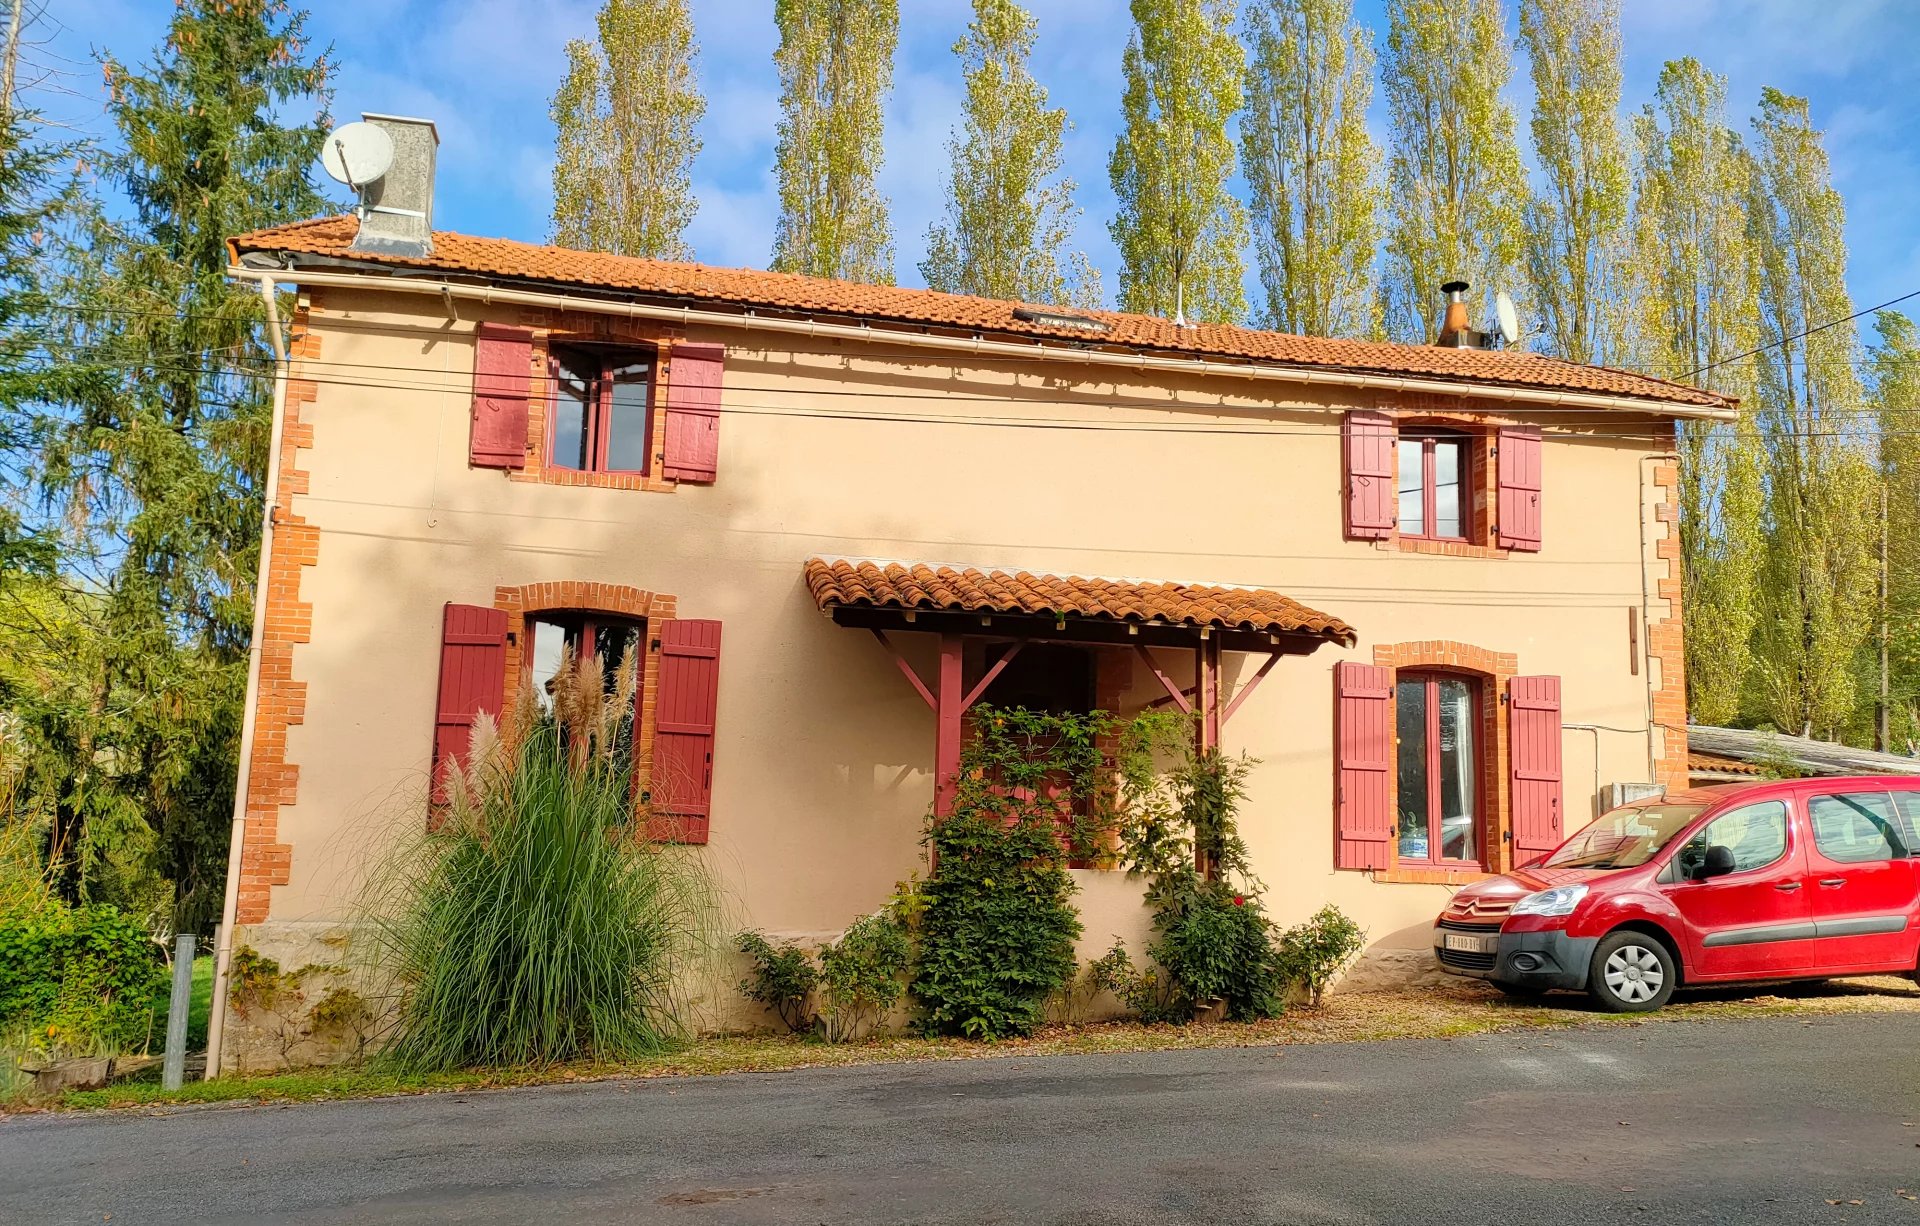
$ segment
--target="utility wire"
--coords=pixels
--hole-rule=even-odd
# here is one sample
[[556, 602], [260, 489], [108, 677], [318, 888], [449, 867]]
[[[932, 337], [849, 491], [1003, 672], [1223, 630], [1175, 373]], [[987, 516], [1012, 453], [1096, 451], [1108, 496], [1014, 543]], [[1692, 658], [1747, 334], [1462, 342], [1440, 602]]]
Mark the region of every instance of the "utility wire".
[[1685, 372], [1676, 378], [1683, 380], [1712, 369], [1764, 353], [1771, 349], [1776, 348], [1888, 308], [1916, 297], [1920, 297], [1920, 290], [1916, 290], [1873, 307], [1860, 310], [1849, 316], [1827, 322], [1738, 355]]

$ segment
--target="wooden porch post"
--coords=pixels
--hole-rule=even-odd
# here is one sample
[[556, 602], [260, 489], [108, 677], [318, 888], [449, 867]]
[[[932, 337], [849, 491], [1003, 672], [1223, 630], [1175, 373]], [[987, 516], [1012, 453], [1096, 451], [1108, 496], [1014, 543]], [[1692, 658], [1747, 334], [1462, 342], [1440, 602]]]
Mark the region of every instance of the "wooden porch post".
[[944, 818], [951, 810], [957, 790], [957, 777], [960, 767], [963, 719], [967, 696], [963, 688], [962, 651], [962, 635], [944, 631], [940, 636], [940, 654], [937, 679], [936, 742], [935, 768], [936, 772], [935, 818]]
[[1199, 743], [1202, 750], [1219, 749], [1221, 732], [1220, 675], [1221, 660], [1219, 640], [1210, 636], [1201, 642], [1196, 650], [1197, 666], [1197, 698], [1201, 717], [1199, 723]]

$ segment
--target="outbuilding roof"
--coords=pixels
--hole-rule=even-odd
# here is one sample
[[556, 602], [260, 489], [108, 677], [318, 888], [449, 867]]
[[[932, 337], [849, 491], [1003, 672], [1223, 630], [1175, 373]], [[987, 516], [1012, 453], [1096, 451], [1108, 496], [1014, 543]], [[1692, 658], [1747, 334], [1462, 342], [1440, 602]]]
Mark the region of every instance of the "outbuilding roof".
[[803, 575], [817, 605], [825, 612], [841, 606], [909, 611], [1036, 615], [1273, 634], [1305, 635], [1348, 646], [1356, 640], [1353, 629], [1340, 619], [1315, 610], [1268, 589], [1224, 587], [1174, 582], [1058, 575], [922, 563], [818, 557], [806, 561]]
[[[1124, 312], [1054, 308], [994, 299], [771, 272], [646, 259], [435, 231], [432, 254], [422, 258], [348, 251], [358, 225], [352, 216], [336, 216], [270, 228], [230, 239], [230, 255], [236, 263], [249, 252], [285, 253], [294, 265], [336, 260], [465, 275], [537, 286], [567, 286], [640, 297], [866, 322], [1060, 341], [1111, 350], [1233, 360], [1312, 369], [1632, 398], [1648, 401], [1648, 412], [1660, 413], [1662, 406], [1729, 411], [1737, 402], [1717, 393], [1620, 369], [1578, 364], [1516, 349], [1495, 351], [1337, 338], [1316, 338], [1221, 324], [1177, 326], [1165, 318]], [[1092, 321], [1094, 329], [1052, 323], [1064, 314]], [[1019, 319], [1016, 310], [1041, 317]]]

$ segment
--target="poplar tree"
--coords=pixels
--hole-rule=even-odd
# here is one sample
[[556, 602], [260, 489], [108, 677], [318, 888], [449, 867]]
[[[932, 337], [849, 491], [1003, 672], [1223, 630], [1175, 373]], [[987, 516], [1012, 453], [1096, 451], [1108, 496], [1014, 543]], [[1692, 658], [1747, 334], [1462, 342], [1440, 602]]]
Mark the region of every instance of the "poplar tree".
[[554, 242], [564, 246], [661, 259], [691, 258], [683, 234], [698, 208], [691, 187], [691, 167], [702, 146], [696, 130], [706, 106], [694, 80], [697, 49], [687, 0], [606, 0], [598, 15], [598, 43], [572, 39], [566, 46], [569, 68], [550, 110], [557, 129], [553, 222]]
[[1577, 363], [1616, 363], [1627, 348], [1622, 341], [1626, 300], [1620, 276], [1627, 243], [1630, 169], [1618, 118], [1622, 85], [1619, 0], [1523, 0], [1519, 10], [1522, 47], [1527, 51], [1535, 96], [1531, 128], [1542, 188], [1532, 195], [1526, 210], [1525, 252], [1535, 308], [1541, 317], [1546, 345], [1555, 355]]
[[1242, 168], [1247, 181], [1260, 280], [1264, 293], [1263, 324], [1283, 331], [1316, 336], [1372, 336], [1380, 331], [1380, 309], [1375, 270], [1384, 192], [1379, 152], [1366, 127], [1374, 64], [1371, 33], [1353, 21], [1351, 0], [1253, 0], [1245, 16], [1248, 48], [1247, 109], [1240, 123]]
[[945, 220], [928, 228], [928, 256], [919, 267], [930, 289], [1058, 305], [1099, 306], [1099, 277], [1083, 253], [1067, 251], [1080, 210], [1072, 201], [1076, 184], [1062, 173], [1062, 143], [1068, 124], [1065, 109], [1047, 107], [1048, 93], [1027, 68], [1036, 32], [1033, 18], [1011, 0], [974, 0], [974, 21], [952, 50], [962, 60], [965, 91], [963, 128], [948, 143], [952, 164]]
[[1760, 587], [1759, 651], [1761, 712], [1781, 731], [1837, 737], [1856, 717], [1858, 656], [1866, 645], [1873, 609], [1876, 492], [1861, 388], [1854, 363], [1855, 327], [1842, 321], [1853, 312], [1845, 281], [1844, 209], [1832, 182], [1820, 133], [1811, 126], [1806, 100], [1767, 88], [1754, 121], [1757, 173], [1750, 209], [1760, 273], [1760, 329], [1764, 350], [1758, 360], [1758, 423], [1768, 457], [1766, 511], [1768, 546]]
[[1501, 288], [1523, 299], [1515, 279], [1521, 266], [1523, 212], [1528, 194], [1517, 141], [1517, 120], [1501, 96], [1513, 74], [1500, 0], [1387, 0], [1388, 38], [1381, 73], [1388, 104], [1390, 213], [1385, 257], [1384, 304], [1388, 334], [1411, 341], [1431, 339], [1443, 283], [1456, 279], [1469, 281], [1477, 300]]
[[890, 89], [899, 22], [897, 0], [775, 0], [775, 21], [781, 38], [774, 57], [781, 90], [776, 165], [780, 210], [772, 256], [774, 270], [884, 284], [893, 284], [893, 247], [886, 202], [875, 183], [883, 158], [883, 101]]
[[1120, 305], [1122, 310], [1214, 322], [1239, 322], [1246, 316], [1242, 254], [1247, 232], [1245, 208], [1228, 190], [1236, 153], [1227, 128], [1243, 99], [1244, 52], [1233, 31], [1235, 12], [1232, 0], [1131, 0], [1134, 27], [1123, 56], [1123, 129], [1109, 161], [1109, 174], [1120, 209], [1109, 228], [1121, 256]]
[[206, 931], [220, 904], [262, 518], [262, 484], [270, 423], [271, 357], [258, 290], [225, 277], [227, 237], [331, 210], [309, 178], [327, 132], [330, 64], [305, 46], [304, 17], [279, 0], [182, 0], [152, 63], [135, 69], [109, 57], [103, 63], [116, 148], [99, 166], [126, 206], [125, 216], [97, 213], [69, 252], [58, 300], [68, 311], [53, 342], [86, 383], [41, 410], [41, 480], [51, 514], [80, 528], [70, 538], [94, 549], [62, 557], [61, 568], [90, 594], [74, 608], [94, 619], [85, 657], [74, 662], [74, 702], [48, 715], [42, 749], [67, 758], [42, 779], [55, 807], [57, 842], [73, 854], [58, 884], [73, 899], [141, 890], [139, 858], [172, 884], [155, 905], [170, 904], [182, 931]]
[[1739, 137], [1726, 123], [1726, 82], [1690, 57], [1664, 65], [1654, 99], [1633, 118], [1636, 172], [1631, 290], [1633, 361], [1646, 370], [1739, 398], [1743, 415], [1734, 425], [1690, 420], [1677, 426], [1686, 664], [1690, 715], [1701, 723], [1726, 724], [1739, 719], [1752, 668], [1757, 589], [1764, 552], [1762, 517], [1763, 455], [1757, 428], [1752, 359], [1737, 360], [1760, 345], [1757, 269], [1746, 216], [1754, 183], [1754, 166]]
[[1870, 363], [1875, 408], [1880, 420], [1879, 472], [1884, 513], [1884, 606], [1879, 615], [1886, 633], [1886, 735], [1880, 747], [1896, 752], [1913, 752], [1916, 739], [1920, 739], [1920, 430], [1913, 424], [1920, 419], [1920, 331], [1909, 318], [1898, 312], [1882, 311], [1876, 321], [1878, 339]]

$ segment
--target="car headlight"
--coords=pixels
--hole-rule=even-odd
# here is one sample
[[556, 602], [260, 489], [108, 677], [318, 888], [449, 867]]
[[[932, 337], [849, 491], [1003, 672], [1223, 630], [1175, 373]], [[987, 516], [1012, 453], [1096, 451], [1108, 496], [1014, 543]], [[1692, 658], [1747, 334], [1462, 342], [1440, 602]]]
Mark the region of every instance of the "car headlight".
[[1583, 884], [1573, 884], [1548, 889], [1524, 896], [1512, 907], [1511, 915], [1565, 916], [1571, 914], [1588, 892], [1588, 887]]

